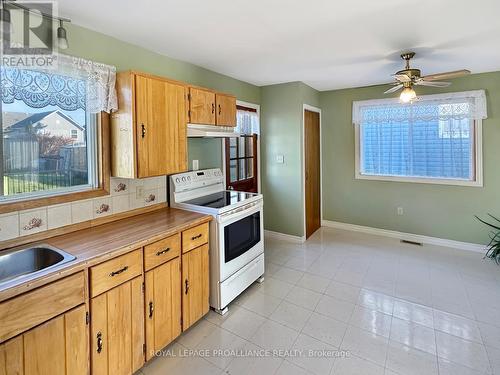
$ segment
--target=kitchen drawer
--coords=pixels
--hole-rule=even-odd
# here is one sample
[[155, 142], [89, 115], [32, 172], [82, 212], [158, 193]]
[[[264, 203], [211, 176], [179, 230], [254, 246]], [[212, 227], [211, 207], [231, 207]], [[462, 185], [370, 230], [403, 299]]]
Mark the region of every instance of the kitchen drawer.
[[143, 263], [142, 262], [142, 249], [138, 249], [110, 260], [90, 268], [91, 297], [94, 297], [142, 274]]
[[209, 229], [209, 223], [205, 223], [189, 229], [183, 232], [182, 233], [182, 249], [183, 253], [187, 252], [204, 244], [208, 243]]
[[85, 281], [83, 272], [80, 272], [34, 290], [0, 303], [0, 343], [34, 327], [83, 303], [85, 298]]
[[151, 244], [144, 247], [144, 256], [145, 270], [147, 271], [168, 261], [180, 255], [181, 239], [180, 234], [177, 234], [161, 240]]

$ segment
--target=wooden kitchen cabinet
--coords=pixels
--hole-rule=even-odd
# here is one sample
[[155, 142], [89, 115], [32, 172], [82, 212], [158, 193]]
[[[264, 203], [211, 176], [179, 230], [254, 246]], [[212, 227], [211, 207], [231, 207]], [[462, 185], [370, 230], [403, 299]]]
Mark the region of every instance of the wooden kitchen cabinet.
[[186, 86], [182, 83], [136, 72], [120, 72], [117, 76], [118, 110], [112, 113], [111, 140], [111, 167], [113, 176], [127, 178], [141, 178], [179, 173], [187, 170], [187, 97]]
[[81, 305], [30, 330], [0, 345], [0, 374], [5, 375], [89, 375], [89, 360], [88, 327], [86, 323], [86, 305]]
[[189, 122], [193, 124], [216, 125], [216, 94], [212, 91], [195, 87], [189, 87]]
[[236, 97], [230, 95], [218, 93], [216, 95], [216, 124], [220, 126], [236, 126]]
[[181, 280], [180, 257], [177, 257], [145, 273], [145, 298], [146, 304], [145, 308], [146, 322], [146, 360], [151, 359], [156, 351], [160, 350], [179, 336], [182, 330], [181, 319]]
[[183, 326], [183, 330], [187, 329], [202, 317], [209, 311], [209, 246], [206, 244], [182, 254], [182, 292]]
[[144, 363], [144, 309], [143, 280], [141, 275], [91, 299], [91, 366], [93, 375], [129, 375], [140, 369]]

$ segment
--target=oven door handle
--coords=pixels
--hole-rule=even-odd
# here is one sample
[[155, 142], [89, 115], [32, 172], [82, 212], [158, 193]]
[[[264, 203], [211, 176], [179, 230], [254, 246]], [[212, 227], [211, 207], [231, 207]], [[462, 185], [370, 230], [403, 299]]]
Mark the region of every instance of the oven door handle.
[[229, 224], [236, 221], [240, 220], [242, 218], [249, 216], [263, 210], [263, 206], [261, 202], [255, 202], [231, 211], [226, 212], [220, 215], [218, 215], [217, 220], [220, 224]]

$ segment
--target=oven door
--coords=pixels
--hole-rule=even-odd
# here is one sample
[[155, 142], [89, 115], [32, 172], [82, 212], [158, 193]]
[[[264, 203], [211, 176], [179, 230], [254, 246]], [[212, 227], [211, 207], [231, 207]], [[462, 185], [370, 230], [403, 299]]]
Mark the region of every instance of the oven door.
[[256, 202], [240, 208], [237, 212], [221, 215], [219, 222], [219, 235], [221, 267], [221, 281], [225, 280], [250, 262], [263, 252], [263, 221], [262, 202]]

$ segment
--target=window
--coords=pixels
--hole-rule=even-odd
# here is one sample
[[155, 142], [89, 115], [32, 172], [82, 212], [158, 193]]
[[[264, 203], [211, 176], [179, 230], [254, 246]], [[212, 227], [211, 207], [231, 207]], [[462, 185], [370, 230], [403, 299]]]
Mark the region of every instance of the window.
[[[2, 213], [17, 209], [25, 201], [30, 200], [28, 207], [38, 207], [45, 204], [71, 201], [71, 193], [79, 193], [78, 199], [105, 194], [105, 174], [102, 149], [106, 146], [101, 143], [104, 128], [100, 122], [101, 111], [116, 107], [116, 93], [114, 93], [114, 68], [62, 55], [56, 55], [59, 64], [52, 70], [28, 70], [2, 66], [0, 70], [2, 90], [0, 103], [1, 121], [0, 153], [3, 157], [0, 166], [0, 209]], [[58, 201], [51, 199], [59, 195], [65, 195]], [[93, 193], [89, 196], [81, 194], [85, 192]]]
[[391, 99], [373, 101], [355, 102], [353, 106], [353, 121], [356, 127], [356, 179], [368, 179], [482, 186], [481, 139], [481, 121], [486, 115], [484, 92], [473, 92], [425, 96], [411, 104], [403, 104]]
[[258, 188], [257, 177], [257, 145], [259, 126], [259, 117], [256, 109], [237, 105], [237, 125], [235, 131], [242, 135], [238, 138], [226, 138], [225, 142], [226, 152], [226, 185], [237, 190], [242, 190], [252, 192], [257, 192]]

